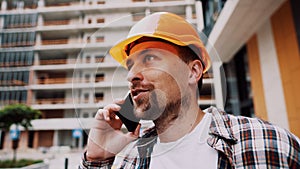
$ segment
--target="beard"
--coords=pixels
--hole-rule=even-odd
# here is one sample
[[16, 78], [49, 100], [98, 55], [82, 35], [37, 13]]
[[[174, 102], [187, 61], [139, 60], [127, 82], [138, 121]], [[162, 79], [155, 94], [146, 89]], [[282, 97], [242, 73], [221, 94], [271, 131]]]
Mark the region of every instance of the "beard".
[[180, 111], [187, 107], [190, 99], [191, 98], [186, 95], [182, 96], [180, 94], [176, 96], [173, 97], [175, 98], [168, 98], [165, 93], [157, 89], [151, 91], [148, 97], [141, 99], [136, 103], [135, 111], [135, 115], [139, 118], [145, 120], [152, 120], [158, 128], [158, 126], [165, 126], [170, 122], [176, 119], [180, 116]]

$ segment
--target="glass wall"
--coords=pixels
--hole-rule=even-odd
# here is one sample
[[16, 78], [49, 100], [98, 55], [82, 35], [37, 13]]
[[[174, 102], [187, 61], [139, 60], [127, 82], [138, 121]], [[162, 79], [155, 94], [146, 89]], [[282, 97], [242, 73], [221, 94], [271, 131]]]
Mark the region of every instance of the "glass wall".
[[4, 29], [16, 28], [20, 28], [33, 27], [37, 26], [37, 14], [17, 14], [15, 15], [8, 15], [4, 16]]
[[204, 15], [203, 13], [204, 19], [204, 21], [205, 27], [203, 31], [207, 37], [209, 35], [211, 31], [214, 26], [215, 22], [216, 22], [219, 15], [226, 1], [227, 0], [200, 0], [202, 1], [203, 9]]
[[25, 66], [29, 66], [33, 65], [34, 53], [33, 51], [28, 51], [26, 52], [0, 52], [0, 67], [14, 67]]
[[12, 91], [1, 91], [0, 89], [0, 106], [4, 106], [9, 104], [20, 103], [26, 103], [27, 97], [27, 92], [26, 90]]
[[251, 83], [251, 78], [249, 74], [248, 61], [247, 56], [247, 52], [245, 47], [243, 47], [234, 57], [231, 61], [225, 64], [224, 63], [224, 68], [226, 77], [227, 89], [227, 94], [225, 107], [225, 111], [229, 113], [237, 115], [241, 115], [250, 117], [254, 115], [254, 110], [252, 96]]

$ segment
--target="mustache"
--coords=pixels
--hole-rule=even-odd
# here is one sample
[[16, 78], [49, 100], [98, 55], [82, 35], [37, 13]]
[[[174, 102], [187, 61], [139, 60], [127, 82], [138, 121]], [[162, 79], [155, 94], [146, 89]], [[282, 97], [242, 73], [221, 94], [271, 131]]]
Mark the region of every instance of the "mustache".
[[153, 90], [155, 88], [154, 85], [149, 83], [150, 84], [146, 84], [139, 82], [133, 82], [131, 83], [130, 83], [129, 87], [131, 90], [138, 89], [142, 89]]

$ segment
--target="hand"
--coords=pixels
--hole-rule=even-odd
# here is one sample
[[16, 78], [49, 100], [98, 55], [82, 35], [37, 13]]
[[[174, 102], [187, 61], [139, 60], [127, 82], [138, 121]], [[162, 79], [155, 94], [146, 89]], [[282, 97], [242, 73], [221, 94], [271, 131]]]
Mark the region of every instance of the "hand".
[[[139, 137], [140, 126], [139, 124], [134, 132], [129, 132], [125, 134], [121, 131], [120, 131], [122, 124], [121, 120], [118, 118], [116, 118], [115, 112], [120, 110], [120, 106], [116, 104], [110, 104], [101, 109], [99, 109], [95, 117], [95, 123], [91, 129], [89, 135], [87, 147], [87, 152], [86, 154], [87, 160], [103, 160], [114, 156], [118, 153], [128, 144]], [[118, 102], [125, 102], [123, 100]]]

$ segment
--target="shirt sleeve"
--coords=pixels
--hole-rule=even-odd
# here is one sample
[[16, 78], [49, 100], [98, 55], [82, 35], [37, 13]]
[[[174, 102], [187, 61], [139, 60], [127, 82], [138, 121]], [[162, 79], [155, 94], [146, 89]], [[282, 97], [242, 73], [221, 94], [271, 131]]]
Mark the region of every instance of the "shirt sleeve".
[[86, 152], [84, 152], [82, 156], [82, 159], [80, 164], [78, 168], [79, 169], [111, 169], [112, 165], [114, 161], [114, 157], [109, 158], [105, 160], [97, 161], [87, 161], [86, 158]]

